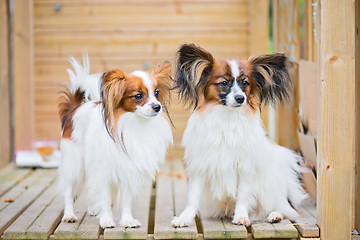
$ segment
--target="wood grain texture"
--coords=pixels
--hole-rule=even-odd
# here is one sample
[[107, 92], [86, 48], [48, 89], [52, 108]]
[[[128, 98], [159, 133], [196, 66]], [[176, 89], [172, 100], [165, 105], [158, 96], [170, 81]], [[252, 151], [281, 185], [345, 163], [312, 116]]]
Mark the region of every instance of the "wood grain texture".
[[8, 164], [8, 165], [0, 170], [0, 198], [3, 195], [19, 183], [25, 178], [29, 176], [33, 171], [30, 169], [20, 169], [15, 167], [15, 164]]
[[[57, 195], [57, 191], [55, 185], [52, 185], [40, 196], [35, 200], [33, 204], [22, 213], [16, 220], [4, 233], [2, 237], [4, 239], [47, 239], [53, 229], [50, 227], [58, 224], [60, 219], [59, 219], [62, 209], [60, 205], [60, 209], [55, 216], [48, 214], [48, 212], [44, 213], [49, 206], [53, 201]], [[42, 214], [46, 214], [46, 222], [42, 223], [46, 225], [39, 225], [38, 219]], [[28, 231], [31, 227], [33, 230]], [[39, 228], [35, 230], [34, 227]]]
[[246, 227], [242, 225], [236, 225], [232, 224], [230, 219], [217, 219], [211, 218], [201, 217], [201, 221], [203, 229], [204, 239], [221, 239], [225, 238], [234, 239], [246, 239], [248, 234], [247, 231]]
[[50, 236], [49, 235], [53, 233], [55, 229], [58, 225], [63, 215], [64, 204], [63, 201], [64, 201], [62, 197], [58, 195], [51, 201], [47, 207], [35, 221], [34, 224], [27, 229], [26, 233], [35, 239], [35, 238], [40, 239], [46, 239]]
[[298, 237], [298, 233], [296, 229], [290, 221], [286, 219], [285, 219], [278, 223], [274, 223], [272, 224], [268, 222], [260, 222], [256, 223], [256, 222], [252, 223], [251, 227], [251, 231], [255, 239], [273, 238], [277, 239], [286, 238], [296, 238]]
[[37, 171], [8, 192], [2, 197], [5, 199], [12, 199], [15, 201], [11, 203], [0, 202], [0, 234], [2, 234], [8, 226], [10, 226], [16, 219], [21, 214], [34, 202], [37, 197], [41, 195], [46, 189], [55, 179], [56, 175], [54, 170]]
[[[320, 59], [321, 63], [320, 72], [320, 127], [318, 131], [318, 183], [317, 195], [318, 221], [320, 228], [320, 238], [328, 240], [334, 239], [350, 239], [352, 229], [355, 171], [355, 124], [355, 113], [358, 107], [355, 103], [355, 93], [359, 91], [355, 86], [356, 81], [355, 74], [355, 1], [349, 0], [339, 2], [333, 0], [329, 1], [321, 1], [321, 50]], [[338, 86], [340, 79], [342, 87]]]
[[2, 127], [0, 129], [0, 167], [4, 166], [10, 162], [12, 141], [11, 143], [10, 108], [10, 83], [9, 60], [9, 39], [8, 41], [9, 33], [9, 29], [8, 0], [2, 0], [0, 3], [0, 53], [0, 97], [1, 95], [0, 102], [0, 122]]
[[[355, 22], [356, 26], [355, 47], [355, 85], [355, 89], [360, 89], [360, 32], [359, 34], [360, 26], [360, 2], [355, 0]], [[360, 148], [356, 146], [355, 161], [356, 174], [355, 185], [355, 220], [354, 227], [360, 232]], [[359, 147], [360, 139], [360, 111], [357, 110], [356, 113], [355, 120], [356, 134], [355, 145]], [[360, 103], [360, 91], [356, 90], [355, 97], [355, 103], [358, 110], [359, 109]]]
[[15, 150], [27, 149], [31, 149], [31, 142], [34, 138], [34, 100], [33, 77], [33, 46], [34, 48], [33, 39], [33, 1], [14, 0], [13, 2], [14, 14], [13, 12], [14, 30], [13, 37], [14, 43], [14, 98], [15, 140]]

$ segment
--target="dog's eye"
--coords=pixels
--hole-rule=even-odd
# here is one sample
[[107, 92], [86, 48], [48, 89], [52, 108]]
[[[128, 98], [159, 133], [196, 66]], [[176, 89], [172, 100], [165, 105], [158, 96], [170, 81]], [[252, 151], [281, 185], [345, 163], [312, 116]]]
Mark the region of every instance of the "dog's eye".
[[228, 84], [228, 82], [227, 81], [223, 81], [219, 83], [221, 86], [227, 86]]
[[140, 101], [143, 99], [143, 95], [140, 93], [135, 95], [134, 96], [135, 100]]
[[245, 87], [249, 85], [249, 83], [247, 79], [243, 79], [242, 82], [242, 83]]
[[159, 90], [155, 90], [155, 92], [154, 93], [156, 98], [159, 98]]

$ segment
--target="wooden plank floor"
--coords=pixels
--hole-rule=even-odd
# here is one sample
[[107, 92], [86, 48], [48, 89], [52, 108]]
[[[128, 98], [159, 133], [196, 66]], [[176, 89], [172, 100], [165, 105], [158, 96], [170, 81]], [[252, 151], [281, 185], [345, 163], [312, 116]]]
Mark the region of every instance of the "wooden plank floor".
[[[0, 239], [223, 239], [227, 238], [242, 239], [319, 239], [319, 229], [316, 223], [316, 211], [314, 199], [308, 199], [299, 210], [304, 217], [295, 222], [284, 220], [279, 223], [271, 224], [265, 221], [254, 222], [250, 227], [232, 225], [230, 219], [216, 219], [197, 217], [196, 223], [186, 228], [173, 228], [170, 223], [173, 217], [180, 214], [186, 204], [187, 182], [187, 176], [180, 160], [166, 163], [158, 175], [156, 184], [149, 183], [148, 187], [144, 188], [140, 197], [133, 202], [133, 214], [142, 224], [141, 228], [129, 229], [118, 227], [102, 230], [99, 226], [97, 218], [88, 214], [85, 205], [86, 199], [80, 194], [77, 198], [74, 206], [78, 219], [77, 223], [65, 223], [61, 222], [63, 211], [63, 199], [58, 195], [55, 183], [57, 170], [51, 169], [20, 169], [10, 165], [0, 170]], [[120, 212], [114, 210], [115, 221], [119, 222]]]

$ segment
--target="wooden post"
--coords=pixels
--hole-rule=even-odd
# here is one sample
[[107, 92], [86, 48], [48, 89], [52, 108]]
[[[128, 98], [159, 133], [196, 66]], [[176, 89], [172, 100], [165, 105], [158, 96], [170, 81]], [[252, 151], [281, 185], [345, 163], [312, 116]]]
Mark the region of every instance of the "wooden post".
[[356, 150], [355, 155], [356, 162], [355, 163], [356, 171], [355, 169], [356, 174], [355, 191], [355, 229], [360, 232], [360, 144], [359, 146], [360, 140], [360, 113], [359, 109], [360, 97], [360, 90], [359, 92], [360, 86], [360, 32], [359, 34], [360, 26], [360, 1], [356, 0], [355, 3], [355, 22], [356, 26], [355, 47], [356, 51], [355, 62], [355, 72], [356, 76], [355, 79], [356, 99], [355, 101], [357, 109], [355, 119], [356, 123], [355, 125], [356, 129], [355, 134], [356, 132], [355, 146], [358, 146], [354, 149]]
[[[248, 0], [249, 8], [249, 21], [250, 25], [249, 30], [250, 31], [249, 38], [249, 47], [250, 55], [257, 55], [264, 54], [268, 53], [269, 49], [269, 24], [268, 20], [269, 16], [269, 0]], [[261, 118], [263, 122], [266, 129], [268, 129], [268, 107], [262, 107]]]
[[316, 62], [317, 60], [317, 43], [315, 38], [316, 24], [315, 24], [317, 20], [318, 16], [316, 11], [318, 3], [318, 0], [306, 0], [308, 1], [304, 1], [305, 14], [304, 15], [305, 24], [304, 29], [304, 41], [305, 55], [305, 59], [309, 61]]
[[0, 3], [0, 53], [0, 125], [1, 123], [0, 132], [0, 167], [5, 166], [10, 160], [11, 152], [11, 136], [10, 113], [10, 85], [9, 62], [9, 30], [8, 25], [9, 21], [8, 14], [8, 0], [2, 0]]
[[13, 0], [14, 7], [13, 13], [14, 35], [13, 33], [14, 46], [14, 98], [15, 140], [15, 150], [24, 149], [31, 149], [31, 142], [34, 137], [34, 100], [33, 96], [34, 92], [33, 85], [33, 11], [33, 0]]
[[320, 114], [318, 132], [318, 187], [317, 191], [318, 221], [320, 228], [320, 238], [326, 240], [351, 239], [355, 174], [355, 150], [359, 147], [355, 143], [356, 130], [359, 130], [359, 122], [355, 123], [355, 113], [359, 108], [360, 101], [355, 102], [355, 97], [359, 92], [359, 88], [356, 88], [360, 79], [355, 77], [355, 1], [351, 0], [338, 1], [334, 0], [321, 0], [321, 27], [320, 76], [319, 80], [320, 92]]
[[[273, 26], [274, 50], [278, 52], [283, 52], [294, 60], [299, 60], [300, 55], [299, 38], [299, 0], [273, 0]], [[293, 75], [293, 93], [290, 99], [289, 103], [276, 107], [276, 120], [277, 142], [281, 145], [297, 150], [299, 146], [296, 131], [298, 124], [299, 86], [297, 76]]]

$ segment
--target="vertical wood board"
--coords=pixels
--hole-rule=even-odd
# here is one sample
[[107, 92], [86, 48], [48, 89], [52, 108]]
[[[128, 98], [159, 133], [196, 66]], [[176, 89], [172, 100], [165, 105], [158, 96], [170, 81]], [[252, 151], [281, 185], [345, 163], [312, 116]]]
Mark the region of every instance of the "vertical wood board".
[[10, 153], [12, 144], [11, 139], [10, 110], [10, 83], [9, 60], [9, 47], [10, 49], [9, 40], [9, 29], [8, 0], [2, 0], [0, 3], [0, 53], [1, 51], [0, 58], [0, 113], [1, 111], [0, 118], [1, 127], [0, 130], [0, 167], [4, 166], [10, 162], [11, 153]]
[[[355, 91], [355, 67], [355, 2], [350, 0], [344, 1], [321, 1], [321, 54], [320, 59], [321, 63], [320, 74], [320, 128], [318, 132], [318, 188], [317, 192], [318, 220], [320, 228], [320, 238], [328, 240], [334, 239], [350, 239], [352, 230], [354, 177], [355, 151]], [[337, 85], [341, 79], [341, 88]], [[341, 102], [337, 101], [342, 98]]]
[[13, 35], [14, 59], [14, 100], [15, 138], [15, 150], [31, 149], [31, 143], [34, 138], [34, 99], [33, 76], [33, 49], [34, 45], [33, 40], [33, 1], [31, 0], [26, 1], [18, 0], [13, 0], [13, 25], [14, 31]]

